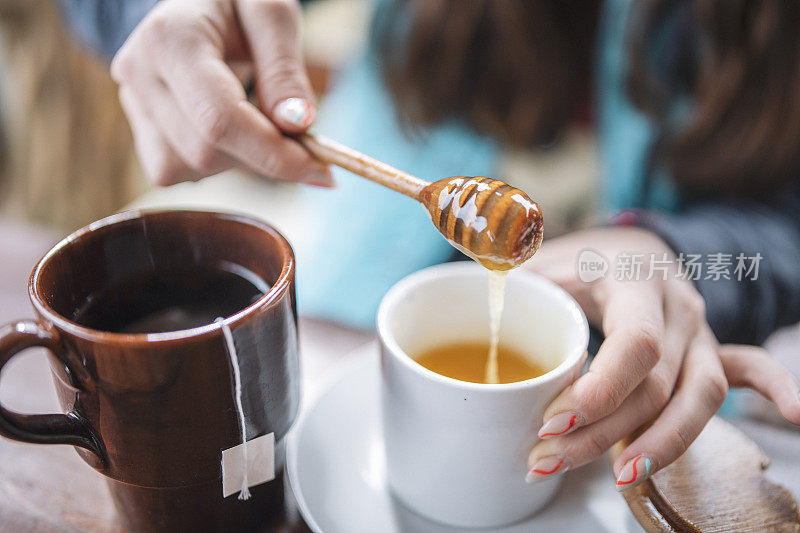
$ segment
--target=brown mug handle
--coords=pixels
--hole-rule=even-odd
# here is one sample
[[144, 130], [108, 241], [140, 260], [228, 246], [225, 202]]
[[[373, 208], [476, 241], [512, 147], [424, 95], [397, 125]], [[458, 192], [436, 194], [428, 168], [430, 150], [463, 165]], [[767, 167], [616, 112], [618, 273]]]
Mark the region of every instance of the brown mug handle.
[[[103, 461], [104, 457], [102, 442], [88, 422], [74, 412], [66, 414], [47, 414], [29, 415], [17, 413], [6, 409], [0, 403], [0, 435], [23, 442], [46, 444], [65, 444], [82, 447], [90, 451]], [[65, 351], [55, 332], [50, 328], [40, 323], [28, 320], [25, 320], [3, 326], [0, 330], [0, 373], [5, 364], [19, 352], [32, 347], [43, 347], [49, 350], [55, 357], [69, 368], [65, 355]]]

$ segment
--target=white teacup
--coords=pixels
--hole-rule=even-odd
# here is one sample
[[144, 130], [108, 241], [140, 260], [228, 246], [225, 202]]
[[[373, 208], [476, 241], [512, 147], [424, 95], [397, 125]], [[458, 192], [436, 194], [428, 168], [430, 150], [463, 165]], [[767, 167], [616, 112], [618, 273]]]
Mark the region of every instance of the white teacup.
[[519, 521], [544, 507], [557, 491], [561, 477], [530, 484], [525, 483], [527, 455], [536, 442], [545, 407], [579, 375], [585, 359], [589, 336], [587, 320], [577, 303], [556, 284], [527, 271], [514, 271], [508, 276], [505, 303], [500, 334], [501, 343], [518, 349], [544, 368], [553, 369], [540, 377], [508, 384], [480, 384], [461, 381], [437, 374], [416, 363], [412, 358], [437, 345], [459, 341], [489, 341], [488, 289], [487, 270], [471, 261], [441, 265], [421, 270], [400, 281], [386, 294], [379, 308], [377, 324], [381, 345], [383, 427], [386, 444], [387, 475], [390, 488], [402, 503], [430, 519], [460, 527], [494, 527]]

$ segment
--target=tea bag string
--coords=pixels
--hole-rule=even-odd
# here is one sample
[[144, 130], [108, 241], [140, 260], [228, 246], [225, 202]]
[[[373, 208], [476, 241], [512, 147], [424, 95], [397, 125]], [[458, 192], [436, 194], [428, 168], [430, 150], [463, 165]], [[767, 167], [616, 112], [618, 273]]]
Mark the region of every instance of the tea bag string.
[[248, 475], [248, 457], [246, 437], [246, 427], [242, 401], [242, 394], [241, 375], [238, 358], [231, 329], [221, 316], [214, 321], [220, 323], [223, 336], [225, 340], [226, 348], [233, 371], [234, 379], [234, 390], [235, 404], [238, 415], [241, 434], [242, 446], [241, 444], [243, 469], [242, 484], [238, 498], [240, 500], [248, 500], [251, 495], [249, 490]]

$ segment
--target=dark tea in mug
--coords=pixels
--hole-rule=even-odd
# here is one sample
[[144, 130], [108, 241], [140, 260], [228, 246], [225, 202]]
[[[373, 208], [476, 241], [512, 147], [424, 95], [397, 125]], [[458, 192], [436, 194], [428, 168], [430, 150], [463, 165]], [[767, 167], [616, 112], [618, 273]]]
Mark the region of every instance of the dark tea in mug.
[[189, 269], [176, 268], [148, 271], [110, 285], [90, 294], [82, 305], [77, 307], [72, 320], [78, 324], [92, 329], [118, 333], [157, 333], [190, 329], [213, 323], [216, 319], [230, 316], [252, 304], [264, 295], [269, 289], [267, 282], [251, 271], [239, 265], [200, 266]]

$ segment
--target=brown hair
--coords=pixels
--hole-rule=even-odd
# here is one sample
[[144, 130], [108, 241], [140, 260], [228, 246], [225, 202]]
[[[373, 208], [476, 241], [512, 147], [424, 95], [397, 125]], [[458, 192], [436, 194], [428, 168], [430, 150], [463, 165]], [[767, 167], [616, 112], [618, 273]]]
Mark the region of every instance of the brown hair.
[[[800, 173], [800, 3], [795, 0], [709, 0], [686, 3], [675, 0], [651, 0], [643, 5], [638, 23], [632, 25], [629, 91], [634, 102], [662, 125], [661, 137], [657, 143], [655, 157], [670, 169], [675, 180], [684, 190], [698, 196], [768, 196], [796, 181]], [[666, 18], [682, 23], [687, 34], [682, 44], [686, 58], [678, 58], [672, 72], [656, 69], [648, 57], [657, 41], [654, 37]], [[673, 129], [669, 128], [668, 109], [675, 99], [690, 96], [694, 110], [688, 121]]]
[[[653, 118], [659, 135], [651, 155], [653, 163], [667, 167], [681, 191], [696, 196], [765, 196], [796, 180], [800, 170], [800, 3], [795, 0], [645, 0], [638, 2], [628, 29], [630, 64], [628, 87], [633, 103]], [[408, 33], [388, 32], [378, 43], [385, 61], [384, 75], [402, 118], [414, 125], [429, 125], [454, 117], [462, 117], [476, 130], [512, 144], [528, 146], [552, 142], [588, 101], [599, 0], [396, 0], [391, 24], [408, 23]], [[681, 99], [692, 105], [692, 112], [682, 121], [669, 116]], [[669, 36], [666, 65], [653, 61], [655, 46]]]
[[[413, 125], [428, 125], [451, 118], [464, 118], [478, 131], [516, 145], [544, 144], [553, 142], [569, 120], [574, 118], [588, 98], [590, 86], [591, 53], [586, 49], [592, 42], [600, 0], [560, 0], [554, 1], [514, 0], [397, 0], [388, 7], [392, 12], [379, 14], [387, 23], [378, 30], [378, 46], [385, 60], [384, 74], [402, 118]], [[395, 31], [399, 27], [410, 31]]]

